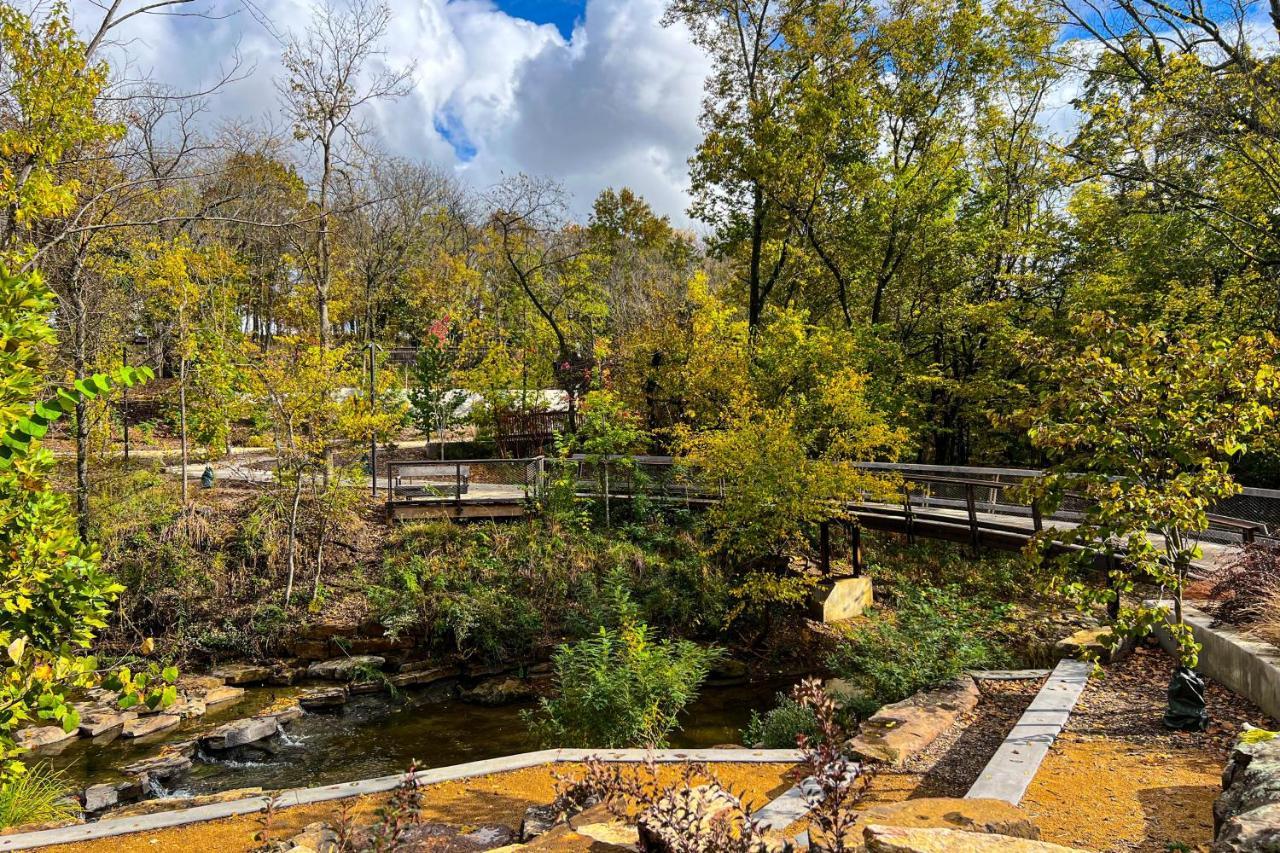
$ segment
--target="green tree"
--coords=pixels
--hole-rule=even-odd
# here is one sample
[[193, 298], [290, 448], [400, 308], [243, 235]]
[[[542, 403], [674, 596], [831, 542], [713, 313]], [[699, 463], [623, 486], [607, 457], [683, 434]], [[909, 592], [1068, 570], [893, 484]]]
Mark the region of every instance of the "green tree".
[[408, 393], [412, 416], [419, 429], [429, 437], [435, 431], [440, 441], [440, 458], [444, 460], [446, 431], [461, 421], [459, 413], [467, 398], [466, 392], [457, 389], [457, 351], [451, 345], [447, 335], [448, 323], [432, 327], [419, 350], [412, 372], [412, 384]]
[[[13, 734], [22, 724], [37, 721], [62, 725], [68, 732], [78, 726], [78, 714], [66, 697], [69, 690], [96, 685], [104, 673], [88, 650], [98, 629], [105, 627], [110, 605], [122, 588], [100, 570], [100, 551], [78, 537], [75, 518], [65, 496], [55, 492], [48, 482], [54, 458], [38, 445], [53, 421], [118, 384], [130, 385], [150, 378], [150, 371], [124, 367], [111, 374], [86, 377], [48, 400], [32, 405], [42, 383], [41, 351], [53, 340], [47, 317], [53, 312], [53, 298], [35, 274], [12, 276], [0, 266], [0, 546], [6, 555], [0, 578], [0, 647], [4, 648], [0, 689], [0, 781], [23, 771]], [[144, 701], [152, 708], [171, 702], [176, 671], [134, 673], [124, 668], [111, 676], [122, 692], [122, 707]]]
[[[1070, 496], [1078, 499], [1081, 516], [1074, 528], [1048, 527], [1032, 544], [1030, 553], [1057, 585], [1083, 605], [1113, 601], [1120, 606], [1115, 629], [1122, 636], [1141, 636], [1166, 618], [1164, 610], [1143, 604], [1140, 586], [1157, 587], [1174, 600], [1171, 629], [1184, 664], [1194, 667], [1199, 649], [1183, 619], [1183, 590], [1193, 561], [1202, 555], [1198, 535], [1209, 528], [1208, 514], [1216, 503], [1241, 491], [1228, 466], [1274, 419], [1273, 403], [1280, 388], [1276, 366], [1280, 345], [1273, 336], [1226, 338], [1121, 323], [1101, 313], [1079, 317], [1068, 342], [1029, 337], [1020, 352], [1045, 390], [1036, 406], [1019, 414], [1029, 426], [1030, 441], [1053, 461], [1050, 469], [1028, 489], [1047, 514]], [[1106, 588], [1084, 583], [1077, 572], [1083, 562], [1090, 569], [1098, 556], [1113, 558]], [[1057, 542], [1071, 547], [1052, 559]]]
[[647, 435], [637, 417], [626, 408], [622, 400], [615, 394], [607, 390], [596, 390], [588, 393], [583, 399], [576, 431], [565, 439], [564, 450], [581, 453], [596, 472], [604, 502], [606, 526], [610, 524], [610, 479], [612, 470], [634, 473], [635, 465], [631, 454], [642, 448]]

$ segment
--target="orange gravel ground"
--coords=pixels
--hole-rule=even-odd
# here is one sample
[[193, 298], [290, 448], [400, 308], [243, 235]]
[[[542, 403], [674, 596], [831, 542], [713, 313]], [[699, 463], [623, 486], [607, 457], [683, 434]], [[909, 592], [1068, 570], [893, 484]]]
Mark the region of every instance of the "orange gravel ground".
[[[572, 777], [583, 768], [573, 765], [558, 765], [553, 768], [545, 766], [432, 785], [422, 788], [423, 819], [458, 826], [497, 824], [518, 827], [527, 807], [551, 802], [556, 796], [556, 781], [553, 772]], [[121, 853], [125, 851], [151, 851], [155, 853], [190, 853], [194, 851], [216, 851], [220, 853], [245, 853], [263, 842], [254, 837], [263, 831], [263, 814], [236, 817], [152, 832], [43, 848], [48, 853]], [[787, 790], [795, 782], [794, 764], [713, 764], [712, 771], [725, 785], [757, 808]], [[282, 809], [275, 814], [267, 840], [285, 840], [300, 831], [305, 825], [319, 820], [336, 821], [343, 800], [326, 803]], [[372, 823], [374, 811], [385, 802], [385, 795], [347, 800], [356, 823]], [[662, 776], [675, 781], [679, 774], [678, 765], [661, 765]]]

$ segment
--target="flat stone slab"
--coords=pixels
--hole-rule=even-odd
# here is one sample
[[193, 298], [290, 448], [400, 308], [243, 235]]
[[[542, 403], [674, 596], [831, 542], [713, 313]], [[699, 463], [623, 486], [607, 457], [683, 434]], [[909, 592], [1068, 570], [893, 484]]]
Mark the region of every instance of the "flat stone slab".
[[265, 716], [232, 721], [217, 727], [199, 740], [203, 747], [216, 751], [224, 751], [251, 744], [276, 736], [280, 730], [280, 724], [275, 716]]
[[298, 703], [305, 710], [320, 710], [341, 708], [348, 700], [347, 687], [340, 685], [330, 687], [314, 688], [304, 692], [298, 696]]
[[1058, 664], [968, 792], [966, 798], [1002, 800], [1015, 805], [1020, 801], [1052, 744], [1065, 725], [1087, 683], [1093, 668], [1088, 662], [1066, 659]]
[[236, 664], [219, 667], [210, 673], [210, 677], [219, 678], [227, 685], [250, 685], [263, 683], [271, 677], [272, 672], [268, 667], [249, 664]]
[[126, 723], [137, 718], [137, 714], [130, 711], [116, 713], [99, 711], [82, 715], [80, 722], [79, 731], [80, 736], [94, 738], [113, 731], [120, 731]]
[[228, 706], [242, 700], [245, 694], [244, 688], [225, 685], [219, 685], [213, 687], [206, 692], [203, 698], [207, 711]]
[[60, 726], [50, 726], [30, 727], [19, 730], [15, 739], [18, 746], [30, 750], [37, 751], [59, 745], [67, 741], [78, 737], [78, 729], [67, 732]]
[[898, 802], [876, 804], [862, 810], [857, 819], [857, 828], [860, 830], [872, 825], [890, 826], [904, 828], [927, 828], [1000, 835], [1031, 840], [1039, 840], [1039, 831], [1028, 814], [1016, 806], [1002, 800], [969, 798], [951, 798], [940, 797], [914, 799]]
[[861, 724], [859, 732], [848, 744], [853, 753], [865, 759], [876, 760], [899, 766], [927, 747], [939, 736], [955, 724], [961, 714], [973, 711], [981, 695], [971, 677], [964, 676], [943, 687], [919, 693], [900, 702], [885, 706]]
[[161, 713], [137, 718], [125, 723], [121, 733], [124, 738], [141, 738], [177, 726], [181, 721], [180, 716]]
[[314, 663], [309, 666], [307, 672], [308, 677], [319, 679], [348, 682], [353, 680], [360, 669], [367, 668], [381, 669], [385, 663], [385, 658], [374, 655], [356, 655], [347, 657], [337, 658]]

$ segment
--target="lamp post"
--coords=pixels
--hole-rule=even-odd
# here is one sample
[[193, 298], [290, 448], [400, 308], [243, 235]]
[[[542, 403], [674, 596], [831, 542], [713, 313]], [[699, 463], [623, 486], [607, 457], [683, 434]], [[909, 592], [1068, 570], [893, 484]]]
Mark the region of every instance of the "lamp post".
[[[378, 345], [371, 339], [368, 344], [369, 355], [368, 364], [368, 388], [370, 411], [371, 418], [374, 413], [376, 400], [376, 352]], [[377, 496], [378, 489], [377, 456], [377, 440], [376, 431], [371, 428], [369, 456], [370, 462], [371, 490], [373, 498]]]

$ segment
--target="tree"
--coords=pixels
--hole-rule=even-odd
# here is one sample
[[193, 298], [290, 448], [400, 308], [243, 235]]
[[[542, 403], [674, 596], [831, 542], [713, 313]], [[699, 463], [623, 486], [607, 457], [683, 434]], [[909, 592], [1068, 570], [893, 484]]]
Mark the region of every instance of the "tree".
[[445, 458], [445, 431], [459, 422], [459, 412], [468, 395], [457, 388], [456, 379], [457, 352], [449, 338], [451, 324], [446, 320], [433, 325], [420, 348], [413, 370], [413, 384], [409, 390], [409, 401], [414, 419], [421, 431], [428, 436], [435, 430], [439, 438], [441, 459]]
[[[1047, 514], [1071, 497], [1081, 516], [1074, 528], [1046, 528], [1031, 545], [1031, 556], [1050, 571], [1050, 580], [1083, 605], [1108, 601], [1119, 608], [1115, 629], [1120, 636], [1140, 636], [1166, 619], [1164, 610], [1133, 599], [1141, 585], [1158, 587], [1173, 600], [1171, 631], [1184, 666], [1195, 666], [1199, 648], [1183, 618], [1183, 590], [1194, 560], [1200, 557], [1199, 534], [1209, 527], [1208, 511], [1218, 502], [1240, 492], [1228, 466], [1272, 421], [1280, 380], [1276, 366], [1280, 343], [1271, 335], [1230, 339], [1138, 325], [1129, 327], [1102, 313], [1079, 316], [1068, 341], [1027, 338], [1020, 353], [1044, 388], [1037, 405], [1020, 413], [1033, 443], [1053, 460], [1045, 476], [1031, 483], [1030, 494]], [[1082, 582], [1076, 574], [1082, 563], [1091, 568], [1099, 556], [1109, 561], [1108, 585], [1101, 589]], [[1050, 560], [1062, 544], [1069, 549]]]
[[566, 440], [565, 450], [584, 454], [587, 462], [595, 468], [604, 499], [606, 527], [611, 524], [610, 493], [610, 472], [615, 466], [634, 471], [634, 461], [631, 454], [642, 447], [646, 434], [635, 415], [626, 409], [620, 398], [608, 390], [594, 390], [583, 397], [579, 421], [573, 435]]
[[307, 144], [318, 159], [316, 183], [316, 224], [313, 251], [309, 256], [309, 274], [313, 282], [319, 340], [323, 348], [331, 346], [330, 298], [333, 279], [331, 224], [337, 172], [350, 164], [368, 130], [359, 116], [373, 102], [405, 95], [411, 69], [376, 68], [383, 54], [379, 45], [390, 23], [389, 7], [364, 0], [352, 0], [345, 9], [329, 1], [318, 8], [310, 27], [302, 36], [293, 36], [285, 46], [283, 62], [288, 78], [279, 85], [282, 102], [294, 126], [294, 137]]
[[[6, 555], [0, 578], [0, 608], [4, 613], [0, 642], [4, 649], [0, 687], [0, 784], [22, 771], [13, 732], [25, 722], [42, 721], [73, 730], [80, 720], [66, 693], [100, 683], [104, 671], [88, 652], [97, 629], [105, 627], [112, 600], [123, 588], [99, 569], [100, 552], [78, 536], [67, 499], [49, 486], [53, 457], [38, 445], [52, 423], [86, 399], [94, 398], [119, 384], [130, 385], [151, 378], [150, 370], [124, 367], [112, 373], [84, 377], [47, 400], [32, 404], [42, 383], [41, 350], [53, 340], [48, 318], [53, 309], [52, 296], [36, 275], [12, 275], [0, 265], [0, 423], [0, 546]], [[127, 667], [110, 676], [122, 693], [122, 708], [143, 702], [153, 709], [173, 701], [176, 670], [133, 673]]]

